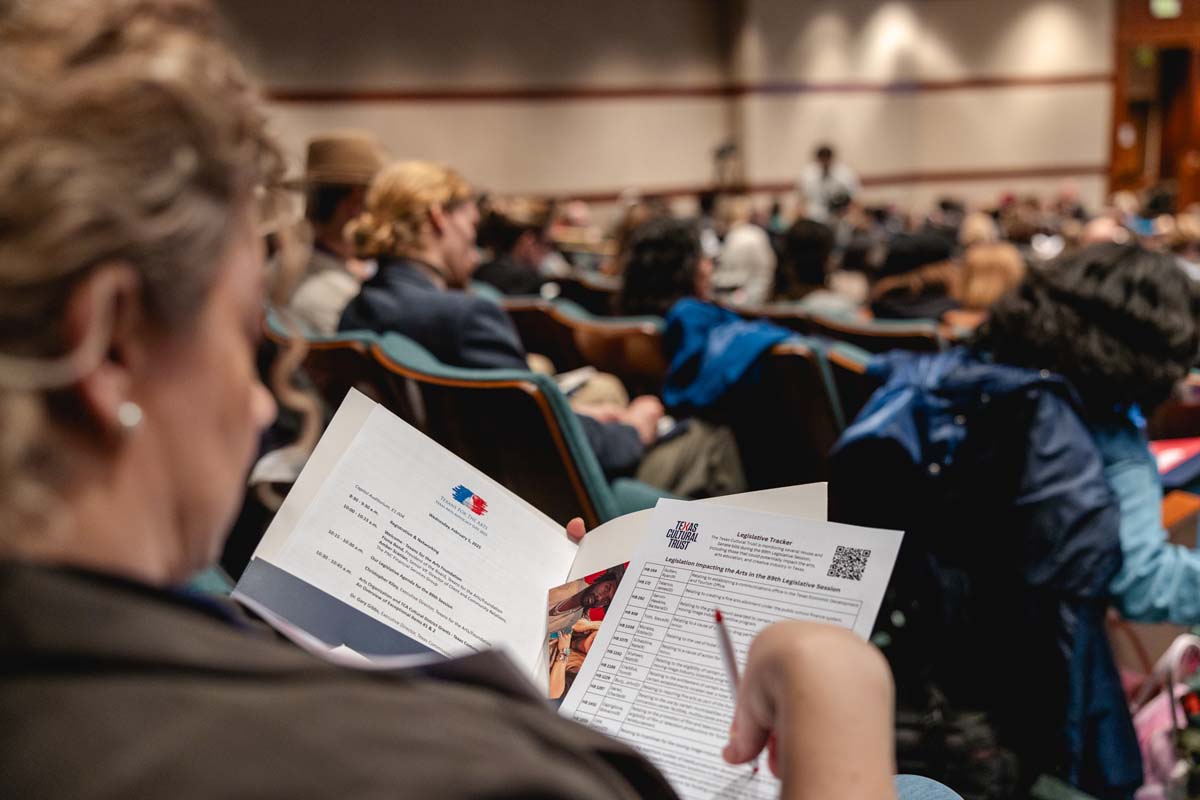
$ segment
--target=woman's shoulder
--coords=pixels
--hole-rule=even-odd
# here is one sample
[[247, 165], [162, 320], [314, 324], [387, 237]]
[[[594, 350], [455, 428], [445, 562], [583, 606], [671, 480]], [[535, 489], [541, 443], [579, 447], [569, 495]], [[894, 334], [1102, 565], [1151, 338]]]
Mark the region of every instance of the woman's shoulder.
[[[557, 716], [539, 703], [493, 685], [493, 670], [481, 663], [476, 673], [437, 678], [411, 672], [384, 674], [333, 667], [275, 639], [259, 640], [171, 595], [100, 577], [6, 566], [0, 567], [0, 656], [7, 667], [0, 681], [0, 709], [24, 734], [0, 755], [0, 770], [15, 796], [175, 797], [336, 795], [352, 785], [364, 795], [401, 794], [438, 797], [513, 796], [516, 786], [545, 797], [634, 797], [632, 786], [655, 786], [669, 796], [659, 774], [624, 746]], [[19, 646], [13, 633], [13, 617], [22, 617]]]

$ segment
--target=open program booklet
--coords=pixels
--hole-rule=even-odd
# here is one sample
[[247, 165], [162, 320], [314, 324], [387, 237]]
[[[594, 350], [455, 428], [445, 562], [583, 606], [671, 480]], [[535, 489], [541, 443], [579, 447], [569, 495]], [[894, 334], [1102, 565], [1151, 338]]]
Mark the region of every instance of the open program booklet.
[[[604, 595], [605, 619], [589, 633], [589, 657], [579, 665], [562, 712], [641, 747], [669, 776], [684, 796], [707, 796], [737, 782], [752, 796], [771, 781], [722, 766], [718, 755], [733, 711], [712, 625], [714, 607], [724, 612], [740, 661], [754, 633], [775, 620], [813, 618], [869, 635], [902, 539], [899, 533], [826, 523], [825, 484], [790, 487], [696, 502], [664, 500], [656, 507], [601, 524], [576, 545], [560, 525], [363, 395], [350, 391], [258, 547], [234, 594], [308, 649], [327, 649], [333, 659], [354, 666], [365, 656], [380, 666], [422, 665], [441, 656], [464, 656], [490, 648], [503, 649], [544, 694], [548, 686], [547, 639], [549, 626], [568, 632], [585, 615], [571, 597]], [[586, 586], [619, 565], [625, 578], [603, 592]], [[573, 581], [579, 589], [551, 595]]]

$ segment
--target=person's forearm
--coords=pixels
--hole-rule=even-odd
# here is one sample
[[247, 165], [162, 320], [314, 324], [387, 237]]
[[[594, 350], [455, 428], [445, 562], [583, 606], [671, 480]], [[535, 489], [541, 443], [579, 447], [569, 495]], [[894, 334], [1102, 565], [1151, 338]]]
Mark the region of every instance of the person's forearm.
[[812, 800], [840, 797], [882, 800], [894, 798], [894, 763], [892, 711], [894, 700], [888, 668], [882, 657], [863, 648], [841, 650], [835, 647], [803, 656], [806, 663], [793, 669], [792, 690], [784, 701], [788, 706], [779, 716], [778, 741], [793, 743], [789, 752], [777, 752], [777, 765], [783, 785], [781, 796], [787, 800]]

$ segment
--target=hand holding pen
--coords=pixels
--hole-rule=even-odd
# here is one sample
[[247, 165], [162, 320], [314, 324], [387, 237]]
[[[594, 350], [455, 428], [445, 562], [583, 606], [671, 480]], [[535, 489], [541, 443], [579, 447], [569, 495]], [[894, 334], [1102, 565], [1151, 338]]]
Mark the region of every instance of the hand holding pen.
[[[736, 688], [734, 721], [722, 756], [733, 765], [754, 762], [766, 747], [769, 767], [782, 781], [781, 798], [892, 798], [894, 768], [892, 714], [894, 700], [890, 672], [880, 652], [849, 631], [826, 624], [792, 621], [773, 624], [760, 632], [752, 643]], [[737, 676], [735, 660], [732, 675]]]

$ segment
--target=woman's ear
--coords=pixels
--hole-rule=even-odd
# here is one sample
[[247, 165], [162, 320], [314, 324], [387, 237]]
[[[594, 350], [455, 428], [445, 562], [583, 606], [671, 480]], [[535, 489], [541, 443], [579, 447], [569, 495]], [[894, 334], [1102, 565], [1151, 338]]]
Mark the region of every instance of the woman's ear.
[[431, 227], [434, 233], [440, 237], [447, 226], [447, 218], [445, 208], [439, 203], [435, 203], [429, 209], [428, 214]]
[[80, 355], [79, 376], [75, 384], [81, 407], [101, 429], [116, 430], [121, 426], [120, 416], [122, 405], [135, 400], [138, 379], [148, 361], [145, 345], [145, 318], [141, 298], [141, 280], [130, 265], [117, 262], [96, 267], [76, 286], [66, 304], [64, 316], [65, 332], [69, 348]]

